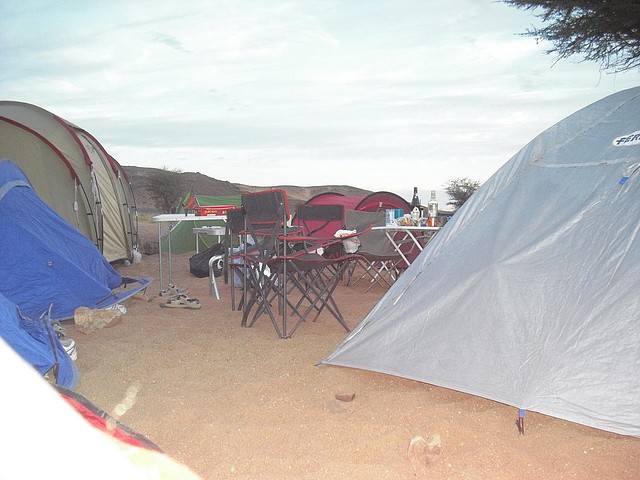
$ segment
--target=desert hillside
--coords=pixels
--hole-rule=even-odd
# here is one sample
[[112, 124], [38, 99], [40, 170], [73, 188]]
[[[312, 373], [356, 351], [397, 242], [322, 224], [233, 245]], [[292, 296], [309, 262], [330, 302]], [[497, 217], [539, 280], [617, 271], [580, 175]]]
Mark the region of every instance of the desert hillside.
[[[274, 185], [253, 186], [223, 181], [209, 177], [198, 172], [164, 172], [169, 175], [175, 176], [175, 181], [186, 195], [190, 190], [197, 194], [215, 196], [239, 195], [245, 192], [257, 191], [266, 188], [281, 188], [286, 190], [291, 204], [294, 205], [303, 202], [316, 195], [325, 192], [335, 192], [347, 195], [358, 195], [363, 196], [372, 192], [351, 186], [339, 185], [308, 186]], [[136, 199], [137, 208], [140, 213], [156, 214], [161, 212], [150, 190], [150, 180], [160, 169], [130, 166], [125, 166], [124, 168], [131, 182]]]

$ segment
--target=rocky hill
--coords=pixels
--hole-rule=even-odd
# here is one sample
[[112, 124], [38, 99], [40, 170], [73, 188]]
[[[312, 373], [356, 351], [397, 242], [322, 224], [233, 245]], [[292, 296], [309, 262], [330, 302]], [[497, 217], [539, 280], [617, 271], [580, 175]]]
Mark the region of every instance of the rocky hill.
[[[170, 180], [179, 186], [184, 195], [190, 191], [200, 195], [220, 196], [237, 195], [247, 192], [257, 191], [267, 188], [280, 188], [286, 190], [291, 206], [301, 203], [318, 194], [326, 192], [336, 192], [346, 195], [363, 196], [372, 192], [366, 190], [344, 185], [329, 185], [304, 187], [285, 185], [276, 185], [254, 186], [239, 184], [218, 180], [199, 173], [189, 172], [166, 172], [162, 173], [176, 177]], [[162, 213], [157, 205], [150, 188], [152, 175], [159, 173], [160, 169], [130, 166], [123, 166], [131, 182], [136, 200], [138, 211], [145, 214], [155, 214]]]

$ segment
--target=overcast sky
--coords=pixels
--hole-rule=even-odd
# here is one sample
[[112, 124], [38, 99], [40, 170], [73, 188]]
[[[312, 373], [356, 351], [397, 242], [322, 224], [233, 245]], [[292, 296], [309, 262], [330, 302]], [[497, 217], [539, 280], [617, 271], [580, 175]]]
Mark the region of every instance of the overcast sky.
[[416, 185], [424, 196], [453, 178], [464, 177], [484, 181], [532, 138], [576, 110], [610, 94], [640, 84], [639, 71], [613, 75], [600, 73], [598, 64], [556, 59], [544, 53], [550, 46], [519, 35], [538, 20], [530, 14], [489, 0], [230, 0], [226, 1], [68, 0], [61, 1], [3, 0], [0, 4], [0, 98], [34, 103], [90, 131], [121, 164], [193, 171], [223, 180], [254, 185], [305, 185], [346, 184], [372, 190], [391, 190], [407, 198]]

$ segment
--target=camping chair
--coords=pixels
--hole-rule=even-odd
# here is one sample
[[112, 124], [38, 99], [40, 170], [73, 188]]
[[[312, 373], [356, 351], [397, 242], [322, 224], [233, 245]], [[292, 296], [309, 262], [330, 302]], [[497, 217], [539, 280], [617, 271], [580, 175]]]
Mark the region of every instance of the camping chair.
[[[235, 296], [237, 288], [242, 290], [243, 286], [242, 276], [244, 269], [242, 260], [235, 254], [244, 250], [244, 244], [248, 239], [243, 235], [245, 218], [243, 208], [229, 210], [227, 213], [227, 219], [225, 233], [225, 242], [227, 249], [225, 253], [223, 268], [223, 276], [225, 284], [230, 284], [230, 289], [231, 309], [236, 310], [242, 302], [242, 297], [237, 304]], [[233, 241], [236, 237], [241, 238], [238, 246], [234, 248]]]
[[293, 220], [294, 224], [302, 228], [304, 236], [311, 237], [315, 242], [327, 242], [326, 251], [322, 254], [326, 257], [340, 255], [340, 243], [334, 240], [336, 232], [345, 228], [345, 211], [343, 205], [317, 205], [303, 204], [298, 207], [297, 212]]
[[[375, 285], [390, 287], [400, 273], [400, 269], [407, 267], [401, 256], [394, 248], [384, 232], [380, 230], [370, 230], [358, 235], [360, 246], [358, 250], [359, 257], [348, 273], [348, 283], [352, 285], [365, 278], [369, 278], [370, 283], [365, 292]], [[381, 211], [375, 212], [366, 212], [349, 209], [346, 213], [346, 221], [347, 229], [362, 231], [368, 227], [385, 226], [385, 212]], [[362, 272], [356, 277], [356, 270], [358, 266], [362, 267]]]
[[336, 231], [343, 229], [345, 224], [344, 209], [343, 205], [318, 205], [302, 204], [298, 206], [296, 215], [293, 222], [302, 228], [306, 237], [327, 238], [333, 237]]
[[[235, 272], [241, 272], [240, 278], [242, 283], [243, 291], [240, 307], [243, 311], [241, 326], [251, 326], [262, 313], [268, 313], [278, 333], [279, 331], [278, 322], [273, 314], [271, 307], [273, 300], [277, 298], [278, 284], [270, 266], [280, 250], [287, 247], [283, 240], [287, 233], [287, 221], [289, 213], [287, 197], [283, 190], [268, 190], [242, 195], [243, 227], [241, 232], [242, 242], [242, 250], [230, 256], [229, 264]], [[237, 275], [232, 275], [232, 281], [235, 282]], [[248, 320], [253, 310], [253, 320]]]
[[[320, 252], [342, 240], [334, 237], [320, 239], [304, 235], [300, 227], [287, 228], [288, 209], [285, 191], [266, 191], [243, 195], [243, 205], [245, 212], [245, 225], [256, 242], [252, 250], [248, 250], [242, 257], [247, 271], [242, 326], [252, 327], [262, 315], [268, 315], [279, 338], [289, 338], [304, 321], [313, 313], [317, 316], [326, 309], [349, 332], [348, 327], [333, 297], [333, 293], [353, 256], [324, 257]], [[293, 325], [289, 324], [291, 317], [295, 317]]]

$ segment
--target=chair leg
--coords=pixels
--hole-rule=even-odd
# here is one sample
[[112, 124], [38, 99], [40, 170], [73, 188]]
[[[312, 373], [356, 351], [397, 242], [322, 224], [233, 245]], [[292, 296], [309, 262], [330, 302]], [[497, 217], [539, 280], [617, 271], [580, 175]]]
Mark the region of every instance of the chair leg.
[[245, 280], [245, 288], [243, 293], [245, 297], [241, 326], [246, 327], [252, 327], [261, 315], [266, 313], [269, 317], [279, 338], [285, 338], [285, 334], [272, 310], [272, 302], [279, 296], [278, 279], [278, 272], [271, 272], [265, 264], [257, 262], [247, 266], [247, 276]]
[[209, 286], [210, 294], [215, 296], [218, 301], [220, 300], [220, 296], [215, 277], [214, 264], [218, 261], [224, 257], [221, 255], [214, 255], [209, 260], [209, 274], [210, 284]]
[[[230, 265], [229, 272], [230, 277], [229, 281], [230, 285], [230, 291], [231, 309], [232, 311], [241, 310], [244, 303], [244, 288], [242, 283], [238, 284], [236, 281], [236, 275], [240, 276], [244, 271], [242, 265], [236, 264], [234, 265]], [[236, 290], [240, 290], [241, 294], [240, 299], [236, 301]]]
[[333, 294], [342, 276], [350, 264], [345, 261], [337, 265], [314, 269], [306, 272], [297, 271], [295, 275], [290, 276], [292, 283], [295, 284], [299, 292], [302, 296], [298, 303], [298, 307], [304, 301], [308, 302], [308, 305], [292, 328], [285, 334], [289, 337], [294, 333], [303, 321], [305, 321], [311, 312], [316, 311], [316, 319], [325, 308], [343, 327], [348, 333], [350, 329], [343, 317], [338, 306], [333, 297]]

